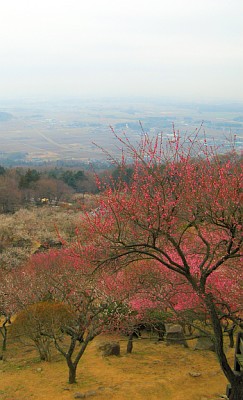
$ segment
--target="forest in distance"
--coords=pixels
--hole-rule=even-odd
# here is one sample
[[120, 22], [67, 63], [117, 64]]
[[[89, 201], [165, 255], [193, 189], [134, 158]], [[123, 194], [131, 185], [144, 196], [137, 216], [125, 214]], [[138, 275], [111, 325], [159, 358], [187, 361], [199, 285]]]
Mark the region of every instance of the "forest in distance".
[[105, 148], [114, 157], [119, 156], [119, 151], [114, 140], [113, 129], [118, 135], [125, 132], [131, 141], [138, 143], [143, 132], [153, 136], [161, 132], [166, 137], [171, 137], [173, 128], [180, 131], [181, 135], [188, 135], [200, 129], [201, 141], [206, 135], [208, 144], [221, 147], [221, 151], [227, 152], [231, 145], [230, 141], [234, 138], [236, 148], [240, 151], [243, 147], [243, 105], [232, 103], [207, 104], [195, 103], [182, 103], [169, 100], [139, 99], [68, 100], [47, 101], [28, 100], [0, 102], [0, 164], [6, 166], [55, 164], [59, 166], [80, 166], [85, 169], [90, 162], [97, 168], [103, 168], [108, 165], [106, 156], [99, 147]]

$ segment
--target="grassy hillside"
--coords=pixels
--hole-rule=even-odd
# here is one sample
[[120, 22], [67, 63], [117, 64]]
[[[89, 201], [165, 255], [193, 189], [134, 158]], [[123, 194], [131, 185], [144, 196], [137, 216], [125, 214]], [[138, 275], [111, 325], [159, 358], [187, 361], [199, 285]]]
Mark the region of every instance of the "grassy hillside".
[[[134, 352], [130, 355], [126, 355], [126, 339], [119, 337], [121, 348], [121, 356], [104, 358], [98, 350], [98, 345], [108, 338], [100, 336], [91, 343], [79, 365], [77, 377], [78, 383], [74, 385], [68, 385], [67, 381], [68, 373], [65, 362], [59, 354], [53, 353], [52, 363], [40, 362], [34, 348], [26, 347], [18, 343], [11, 343], [7, 352], [5, 361], [0, 361], [0, 400], [67, 400], [74, 399], [77, 393], [86, 393], [87, 397], [103, 400], [159, 400], [215, 400], [225, 393], [226, 380], [221, 371], [215, 353], [209, 352], [193, 351], [194, 342], [190, 341], [188, 350], [178, 345], [170, 346], [150, 340], [136, 340], [134, 344]], [[233, 350], [229, 349], [229, 354], [233, 362]], [[192, 377], [193, 373], [200, 374]]]

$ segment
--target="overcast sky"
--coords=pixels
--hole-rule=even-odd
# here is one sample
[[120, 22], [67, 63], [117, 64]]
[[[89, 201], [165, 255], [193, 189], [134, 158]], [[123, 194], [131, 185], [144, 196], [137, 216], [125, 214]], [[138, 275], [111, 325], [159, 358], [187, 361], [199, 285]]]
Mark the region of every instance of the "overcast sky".
[[189, 100], [243, 100], [243, 0], [69, 0], [7, 0], [1, 2], [0, 13], [0, 97], [75, 97], [143, 96], [156, 97], [174, 97]]

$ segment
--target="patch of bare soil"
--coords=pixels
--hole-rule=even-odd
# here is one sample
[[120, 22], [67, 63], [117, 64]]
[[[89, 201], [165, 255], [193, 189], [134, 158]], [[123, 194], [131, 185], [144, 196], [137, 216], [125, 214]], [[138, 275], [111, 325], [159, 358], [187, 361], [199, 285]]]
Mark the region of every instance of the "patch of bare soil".
[[[51, 363], [40, 362], [35, 351], [20, 346], [12, 345], [6, 356], [6, 361], [0, 361], [0, 400], [67, 400], [74, 399], [77, 394], [86, 394], [86, 398], [96, 398], [100, 400], [188, 400], [218, 400], [219, 396], [225, 393], [226, 380], [221, 371], [215, 354], [208, 351], [193, 351], [193, 342], [188, 349], [177, 345], [166, 347], [165, 343], [152, 340], [135, 340], [133, 354], [126, 355], [126, 340], [119, 338], [121, 346], [121, 357], [103, 357], [98, 349], [98, 345], [107, 338], [99, 337], [90, 344], [79, 365], [77, 376], [78, 384], [72, 385], [67, 384], [68, 372], [67, 367], [63, 358], [55, 353]], [[233, 362], [233, 350], [229, 349], [229, 355]]]

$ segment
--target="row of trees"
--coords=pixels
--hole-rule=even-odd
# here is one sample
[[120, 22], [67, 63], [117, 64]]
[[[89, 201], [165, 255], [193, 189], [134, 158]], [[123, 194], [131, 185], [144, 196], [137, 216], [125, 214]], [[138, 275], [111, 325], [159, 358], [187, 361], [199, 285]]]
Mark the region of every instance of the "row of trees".
[[[241, 325], [242, 311], [242, 219], [243, 189], [242, 160], [235, 152], [222, 158], [195, 137], [184, 141], [175, 131], [173, 139], [166, 142], [159, 136], [152, 140], [145, 134], [138, 146], [134, 147], [127, 138], [117, 138], [124, 149], [122, 160], [119, 165], [120, 177], [105, 182], [99, 181], [99, 188], [103, 192], [94, 211], [80, 215], [81, 229], [76, 231], [77, 238], [73, 245], [59, 251], [34, 256], [23, 269], [2, 275], [5, 282], [1, 290], [2, 312], [6, 317], [20, 309], [47, 299], [58, 304], [64, 304], [70, 314], [57, 329], [43, 328], [40, 335], [50, 338], [67, 361], [70, 383], [75, 382], [77, 365], [89, 342], [103, 331], [121, 330], [129, 333], [137, 323], [142, 322], [149, 311], [153, 311], [152, 315], [163, 315], [173, 321], [192, 324], [213, 339], [221, 368], [232, 386], [231, 399], [238, 400], [243, 399], [243, 373], [235, 373], [227, 359], [223, 332], [225, 324]], [[67, 348], [63, 344], [63, 334], [71, 339]], [[128, 156], [129, 162], [128, 166], [124, 154]], [[132, 172], [129, 166], [132, 158]], [[130, 179], [125, 179], [127, 171]], [[206, 324], [202, 325], [202, 315]]]
[[0, 211], [4, 213], [8, 212], [12, 212], [21, 207], [25, 206], [32, 201], [38, 204], [41, 204], [41, 199], [46, 198], [50, 202], [55, 202], [56, 204], [60, 201], [69, 201], [73, 193], [96, 193], [96, 185], [92, 174], [87, 172], [58, 169], [50, 170], [22, 169], [24, 168], [6, 169], [0, 166]]
[[[128, 335], [128, 352], [132, 347], [132, 335], [136, 327], [145, 324], [157, 327], [166, 323], [177, 322], [197, 328], [203, 335], [213, 336], [212, 325], [209, 320], [208, 312], [197, 296], [183, 280], [179, 279], [157, 263], [145, 261], [139, 263], [135, 262], [125, 269], [115, 272], [100, 270], [96, 271], [93, 263], [94, 250], [91, 246], [81, 246], [79, 241], [74, 247], [35, 255], [24, 268], [10, 271], [1, 275], [0, 300], [3, 319], [2, 332], [3, 339], [2, 351], [6, 350], [7, 336], [7, 323], [11, 320], [11, 316], [17, 313], [17, 317], [11, 325], [11, 338], [34, 343], [38, 350], [42, 360], [50, 361], [51, 355], [51, 347], [54, 343], [57, 350], [65, 357], [69, 371], [69, 383], [76, 382], [77, 366], [90, 341], [102, 332], [119, 332]], [[226, 321], [237, 320], [240, 304], [241, 292], [240, 280], [236, 284], [230, 277], [224, 276], [224, 281], [227, 285], [228, 304], [231, 308], [231, 315], [220, 314], [220, 322], [222, 331]], [[222, 285], [216, 277], [211, 282], [215, 296], [219, 294]]]

